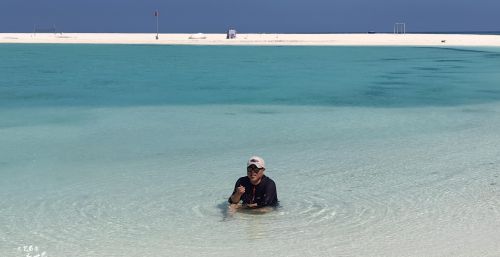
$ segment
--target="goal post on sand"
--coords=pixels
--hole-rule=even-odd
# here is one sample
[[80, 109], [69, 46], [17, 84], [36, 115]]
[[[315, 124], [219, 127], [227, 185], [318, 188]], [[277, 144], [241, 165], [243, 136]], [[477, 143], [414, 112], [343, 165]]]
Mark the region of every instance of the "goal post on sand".
[[396, 34], [406, 34], [406, 23], [402, 22], [398, 22], [394, 24], [393, 33]]

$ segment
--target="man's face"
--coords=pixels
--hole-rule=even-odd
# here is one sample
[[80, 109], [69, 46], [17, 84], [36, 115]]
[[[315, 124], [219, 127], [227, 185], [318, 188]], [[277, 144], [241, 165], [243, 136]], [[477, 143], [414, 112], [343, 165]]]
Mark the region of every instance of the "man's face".
[[264, 174], [264, 168], [259, 169], [256, 165], [251, 165], [247, 167], [247, 175], [251, 182], [254, 184], [259, 182]]

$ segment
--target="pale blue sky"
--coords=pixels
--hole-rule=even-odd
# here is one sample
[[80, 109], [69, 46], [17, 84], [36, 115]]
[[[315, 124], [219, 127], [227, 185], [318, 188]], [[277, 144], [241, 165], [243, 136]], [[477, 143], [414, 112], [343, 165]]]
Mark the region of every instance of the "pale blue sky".
[[168, 33], [175, 32], [224, 32], [228, 26], [234, 26], [240, 32], [281, 32], [285, 33], [298, 32], [341, 32], [392, 31], [394, 22], [405, 21], [409, 32], [472, 31], [500, 31], [500, 0], [0, 0], [0, 32], [31, 32], [35, 23], [39, 27], [52, 27], [55, 23], [57, 31], [70, 32], [154, 32], [156, 28], [153, 13], [155, 9], [160, 9], [160, 32]]

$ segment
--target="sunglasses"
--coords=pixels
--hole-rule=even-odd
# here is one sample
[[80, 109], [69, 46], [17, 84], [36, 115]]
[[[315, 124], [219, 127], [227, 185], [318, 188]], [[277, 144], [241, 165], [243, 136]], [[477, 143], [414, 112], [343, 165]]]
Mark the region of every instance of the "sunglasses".
[[252, 165], [248, 167], [247, 168], [247, 172], [259, 173], [262, 169], [260, 169], [257, 167], [253, 165]]

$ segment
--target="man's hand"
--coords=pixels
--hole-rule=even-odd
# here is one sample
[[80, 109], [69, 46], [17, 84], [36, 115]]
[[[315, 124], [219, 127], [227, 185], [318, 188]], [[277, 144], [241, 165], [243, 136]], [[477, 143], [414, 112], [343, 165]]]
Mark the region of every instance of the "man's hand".
[[236, 193], [237, 194], [240, 196], [244, 194], [245, 192], [245, 187], [241, 185], [237, 188]]
[[231, 194], [230, 200], [232, 204], [235, 204], [239, 202], [242, 196], [245, 192], [245, 187], [240, 184], [236, 189], [232, 196]]

